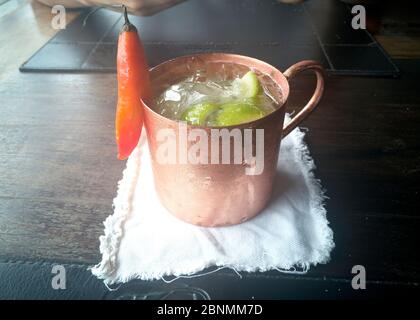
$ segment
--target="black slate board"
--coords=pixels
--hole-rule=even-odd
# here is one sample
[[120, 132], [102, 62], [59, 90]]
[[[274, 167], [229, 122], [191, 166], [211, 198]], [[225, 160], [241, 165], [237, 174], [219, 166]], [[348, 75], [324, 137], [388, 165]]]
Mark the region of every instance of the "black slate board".
[[[397, 76], [399, 71], [392, 61], [370, 34], [364, 30], [354, 30], [351, 26], [352, 16], [348, 6], [337, 0], [312, 0], [299, 5], [284, 5], [276, 1], [240, 0], [190, 0], [150, 17], [130, 16], [130, 21], [138, 27], [151, 66], [178, 56], [199, 52], [231, 52], [255, 57], [272, 64], [282, 70], [303, 59], [311, 59], [320, 61], [328, 71], [335, 74], [360, 75]], [[61, 31], [48, 42], [21, 66], [20, 70], [30, 72], [115, 72], [115, 62], [117, 39], [122, 23], [122, 14], [104, 9], [90, 9], [85, 11], [65, 29]]]

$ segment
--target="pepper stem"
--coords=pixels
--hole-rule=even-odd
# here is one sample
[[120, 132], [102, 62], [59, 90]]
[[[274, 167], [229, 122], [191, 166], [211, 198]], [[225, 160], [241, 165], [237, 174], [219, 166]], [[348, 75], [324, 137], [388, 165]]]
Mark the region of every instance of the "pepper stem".
[[124, 14], [125, 25], [126, 24], [130, 24], [128, 17], [127, 8], [125, 5], [122, 5], [124, 11], [123, 15]]
[[137, 31], [136, 27], [129, 22], [128, 16], [127, 9], [125, 5], [122, 5], [124, 11], [123, 12], [124, 20], [124, 24], [120, 32], [120, 33], [124, 32], [133, 31]]

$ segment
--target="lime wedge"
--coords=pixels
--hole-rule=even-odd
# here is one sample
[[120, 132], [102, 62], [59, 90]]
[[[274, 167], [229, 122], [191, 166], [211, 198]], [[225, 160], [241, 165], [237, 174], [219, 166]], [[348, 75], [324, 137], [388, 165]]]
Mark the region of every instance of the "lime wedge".
[[261, 86], [257, 76], [253, 71], [248, 71], [242, 78], [234, 80], [233, 87], [234, 85], [234, 90], [237, 96], [244, 98], [250, 98], [255, 97], [259, 94], [261, 90]]
[[189, 124], [196, 125], [204, 126], [206, 124], [206, 120], [209, 115], [214, 112], [218, 109], [217, 105], [213, 103], [203, 102], [205, 103], [199, 103], [187, 108], [187, 109], [183, 114], [180, 120], [184, 120], [188, 122]]
[[233, 102], [222, 105], [220, 110], [214, 120], [212, 124], [215, 126], [226, 126], [239, 124], [249, 122], [261, 118], [265, 116], [265, 112], [253, 104], [249, 103], [239, 102]]

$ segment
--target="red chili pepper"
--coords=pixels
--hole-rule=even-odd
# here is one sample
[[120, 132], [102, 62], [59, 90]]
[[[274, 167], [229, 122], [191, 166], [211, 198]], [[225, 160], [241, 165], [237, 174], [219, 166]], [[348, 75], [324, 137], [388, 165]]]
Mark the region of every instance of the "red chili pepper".
[[137, 145], [141, 134], [143, 123], [143, 105], [141, 99], [148, 102], [152, 97], [152, 93], [149, 76], [149, 70], [145, 53], [135, 26], [130, 23], [128, 19], [126, 7], [124, 5], [124, 15], [125, 23], [120, 33], [118, 41], [117, 64], [118, 94], [118, 101], [116, 113], [116, 121], [115, 125], [116, 133], [116, 140], [118, 148], [118, 159], [122, 160], [126, 159]]

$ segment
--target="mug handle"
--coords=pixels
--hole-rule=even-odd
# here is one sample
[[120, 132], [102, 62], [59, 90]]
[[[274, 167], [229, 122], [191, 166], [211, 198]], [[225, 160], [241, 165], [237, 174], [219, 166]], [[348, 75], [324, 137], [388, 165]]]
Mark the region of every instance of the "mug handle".
[[303, 120], [307, 118], [309, 114], [313, 111], [319, 102], [323, 94], [324, 88], [325, 73], [324, 69], [320, 63], [312, 60], [305, 60], [295, 64], [291, 66], [283, 73], [288, 81], [293, 78], [299, 73], [305, 70], [311, 70], [315, 72], [317, 78], [317, 82], [316, 87], [314, 93], [309, 101], [302, 109], [302, 110], [295, 115], [288, 124], [283, 127], [283, 131], [282, 138], [286, 137], [289, 133], [299, 125]]

